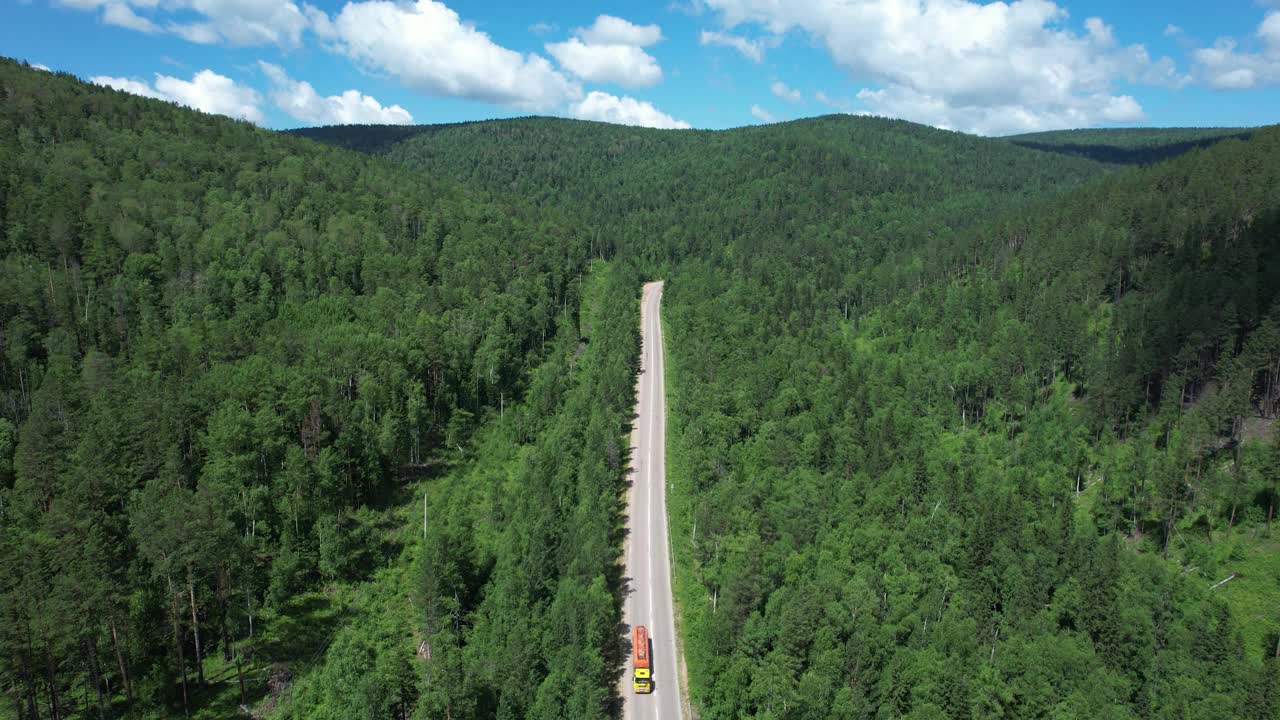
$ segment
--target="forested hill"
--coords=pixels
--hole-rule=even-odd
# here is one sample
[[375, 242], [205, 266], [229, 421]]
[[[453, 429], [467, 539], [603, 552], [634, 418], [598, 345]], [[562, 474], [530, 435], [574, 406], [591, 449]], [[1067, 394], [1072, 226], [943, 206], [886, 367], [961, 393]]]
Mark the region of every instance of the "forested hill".
[[472, 123], [455, 123], [451, 124], [421, 125], [363, 125], [359, 124], [303, 128], [283, 131], [287, 134], [303, 137], [327, 144], [376, 155], [383, 154], [399, 143], [419, 134], [438, 132], [467, 125]]
[[[916, 225], [919, 208], [943, 214], [957, 227], [996, 206], [1011, 206], [1040, 193], [1079, 183], [1104, 171], [1104, 166], [1081, 159], [1035, 152], [1001, 143], [899, 121], [838, 115], [782, 124], [725, 131], [665, 131], [555, 118], [529, 118], [427, 128], [389, 146], [385, 155], [409, 167], [454, 178], [474, 186], [565, 209], [607, 230], [594, 248], [605, 255], [620, 247], [646, 247], [668, 258], [717, 252], [720, 239], [766, 230], [794, 237], [807, 223], [842, 218], [850, 226]], [[328, 132], [320, 138], [358, 145], [358, 131], [350, 134]], [[653, 229], [666, 236], [654, 247]], [[374, 137], [404, 130], [374, 130]]]
[[[541, 211], [367, 157], [0, 60], [0, 646], [0, 716], [21, 718], [239, 716], [241, 706], [317, 718], [493, 715], [599, 717], [609, 700], [615, 651], [607, 632], [619, 617], [608, 580], [616, 556], [623, 431], [637, 347], [633, 316], [637, 279], [604, 268], [588, 273], [588, 239], [578, 226]], [[442, 691], [423, 698], [424, 674], [414, 652], [433, 653]], [[476, 437], [495, 450], [477, 468]], [[526, 663], [532, 642], [556, 651]], [[582, 306], [588, 277], [598, 300]]]
[[1280, 129], [1259, 129], [1139, 171], [881, 119], [825, 118], [721, 133], [648, 131], [542, 119], [482, 123], [408, 138], [387, 155], [413, 167], [564, 208], [589, 224], [595, 252], [618, 252], [667, 279], [672, 531], [693, 698], [703, 717], [1277, 717], [1280, 551], [1271, 535], [1280, 452], [1275, 436], [1280, 355], [1277, 309]]
[[1271, 535], [1280, 452], [1274, 429], [1280, 349], [1277, 308], [1280, 133], [1273, 129], [1140, 173], [1127, 173], [986, 222], [951, 244], [912, 259], [927, 269], [884, 299], [859, 299], [858, 283], [905, 272], [901, 257], [876, 269], [851, 269], [830, 285], [804, 261], [775, 254], [734, 264], [690, 262], [668, 282], [673, 428], [679, 428], [673, 532], [682, 542], [691, 671], [704, 717], [733, 718], [785, 708], [787, 717], [872, 716], [886, 712], [911, 717], [1276, 718], [1280, 683], [1280, 549]]

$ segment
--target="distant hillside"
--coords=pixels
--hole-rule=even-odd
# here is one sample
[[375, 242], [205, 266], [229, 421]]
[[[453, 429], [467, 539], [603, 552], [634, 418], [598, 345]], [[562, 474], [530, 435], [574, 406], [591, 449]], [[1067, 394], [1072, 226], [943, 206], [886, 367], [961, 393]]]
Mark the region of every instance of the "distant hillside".
[[1020, 146], [1051, 152], [1068, 154], [1108, 163], [1127, 165], [1148, 165], [1172, 158], [1198, 148], [1207, 148], [1226, 138], [1246, 139], [1254, 132], [1254, 128], [1121, 128], [1054, 131], [1011, 136], [1004, 139]]
[[437, 132], [466, 125], [471, 123], [456, 123], [454, 124], [420, 125], [343, 125], [303, 128], [283, 131], [287, 134], [303, 137], [327, 144], [375, 155], [383, 154], [396, 144], [419, 134]]
[[536, 118], [478, 123], [415, 136], [393, 146], [385, 156], [408, 167], [573, 213], [601, 229], [592, 250], [606, 255], [621, 248], [644, 253], [647, 260], [658, 264], [683, 256], [717, 254], [727, 238], [747, 238], [767, 244], [795, 242], [809, 225], [835, 223], [862, 239], [846, 248], [864, 258], [890, 252], [884, 227], [918, 228], [896, 233], [894, 246], [923, 239], [936, 224], [953, 228], [968, 225], [998, 207], [1014, 206], [1036, 196], [1080, 184], [1107, 172], [1106, 166], [1084, 159], [1044, 154], [1011, 145], [901, 121], [838, 115], [780, 124], [723, 131], [668, 131], [550, 118]]

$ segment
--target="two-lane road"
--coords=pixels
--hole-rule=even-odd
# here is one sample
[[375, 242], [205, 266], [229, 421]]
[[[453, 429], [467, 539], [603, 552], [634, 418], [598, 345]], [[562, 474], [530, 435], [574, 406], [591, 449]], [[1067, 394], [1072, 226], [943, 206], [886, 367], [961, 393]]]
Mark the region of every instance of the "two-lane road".
[[637, 393], [636, 416], [632, 434], [631, 475], [632, 484], [629, 499], [629, 535], [625, 552], [626, 576], [630, 581], [622, 618], [629, 631], [638, 624], [647, 626], [651, 638], [654, 692], [648, 696], [633, 693], [631, 678], [633, 669], [629, 657], [621, 688], [624, 699], [624, 717], [636, 720], [658, 719], [682, 720], [681, 693], [673, 609], [665, 488], [665, 398], [662, 329], [659, 312], [663, 288], [662, 282], [645, 284], [642, 299], [642, 361]]

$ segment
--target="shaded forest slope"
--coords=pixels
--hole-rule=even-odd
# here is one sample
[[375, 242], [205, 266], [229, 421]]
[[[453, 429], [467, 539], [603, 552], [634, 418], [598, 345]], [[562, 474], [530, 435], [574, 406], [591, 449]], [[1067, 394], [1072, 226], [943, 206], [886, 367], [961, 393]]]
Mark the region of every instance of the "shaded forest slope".
[[1048, 152], [1057, 152], [1084, 157], [1106, 163], [1125, 165], [1148, 165], [1182, 155], [1194, 149], [1207, 148], [1226, 138], [1247, 139], [1253, 130], [1245, 128], [1114, 128], [1102, 129], [1052, 131], [1011, 136], [1004, 139], [1017, 145]]

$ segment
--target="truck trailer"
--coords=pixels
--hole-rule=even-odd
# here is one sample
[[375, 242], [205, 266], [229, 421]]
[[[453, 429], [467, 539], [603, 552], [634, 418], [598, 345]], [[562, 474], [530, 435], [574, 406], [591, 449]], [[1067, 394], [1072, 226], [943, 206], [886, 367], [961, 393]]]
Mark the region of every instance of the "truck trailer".
[[650, 643], [647, 630], [644, 626], [639, 625], [634, 628], [633, 635], [633, 689], [635, 693], [647, 694], [652, 692], [653, 688], [650, 661]]

